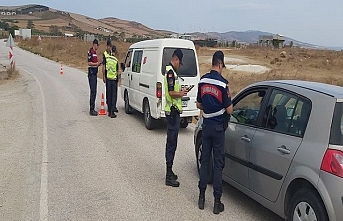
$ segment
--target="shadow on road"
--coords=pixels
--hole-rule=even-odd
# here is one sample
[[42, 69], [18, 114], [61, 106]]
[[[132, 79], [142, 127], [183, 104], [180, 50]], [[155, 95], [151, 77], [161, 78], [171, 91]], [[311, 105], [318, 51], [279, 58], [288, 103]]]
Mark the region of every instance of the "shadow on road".
[[[165, 118], [163, 118], [155, 121], [155, 125], [152, 131], [157, 134], [166, 134], [167, 123]], [[129, 115], [137, 121], [137, 123], [145, 128], [145, 125], [144, 118], [143, 114], [135, 110], [133, 110]], [[189, 126], [186, 128], [180, 128], [179, 134], [188, 133], [193, 133], [193, 129]], [[126, 114], [125, 111], [124, 107], [118, 109], [122, 113]]]

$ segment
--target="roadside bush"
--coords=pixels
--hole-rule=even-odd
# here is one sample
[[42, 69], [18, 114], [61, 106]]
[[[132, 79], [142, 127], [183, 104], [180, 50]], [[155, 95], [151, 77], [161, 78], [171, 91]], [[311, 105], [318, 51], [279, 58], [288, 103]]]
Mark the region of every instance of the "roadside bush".
[[12, 67], [10, 67], [7, 71], [8, 75], [8, 79], [14, 79], [18, 77], [19, 76], [19, 72], [20, 71], [16, 70], [15, 65]]

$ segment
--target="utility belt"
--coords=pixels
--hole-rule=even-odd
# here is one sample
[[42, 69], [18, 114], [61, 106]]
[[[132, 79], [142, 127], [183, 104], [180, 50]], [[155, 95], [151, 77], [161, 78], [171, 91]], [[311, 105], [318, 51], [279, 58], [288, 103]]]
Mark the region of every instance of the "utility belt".
[[165, 112], [166, 115], [170, 116], [171, 121], [170, 119], [171, 126], [172, 125], [176, 124], [175, 123], [177, 114], [181, 115], [179, 114], [183, 113], [179, 110], [178, 109], [176, 106], [171, 106], [170, 111], [171, 112]]
[[229, 114], [225, 111], [222, 115], [222, 120], [218, 121], [218, 119], [214, 120], [213, 118], [204, 118], [204, 124], [206, 121], [206, 124], [213, 125], [222, 125], [224, 130], [225, 131], [228, 127], [228, 123], [229, 125], [231, 115]]
[[171, 115], [173, 112], [174, 114], [177, 113], [182, 114], [182, 111], [178, 110], [178, 108], [177, 107], [173, 105], [174, 106], [171, 106], [170, 110], [172, 111], [165, 111], [166, 116], [167, 115]]
[[96, 75], [98, 72], [98, 67], [88, 67], [88, 75]]

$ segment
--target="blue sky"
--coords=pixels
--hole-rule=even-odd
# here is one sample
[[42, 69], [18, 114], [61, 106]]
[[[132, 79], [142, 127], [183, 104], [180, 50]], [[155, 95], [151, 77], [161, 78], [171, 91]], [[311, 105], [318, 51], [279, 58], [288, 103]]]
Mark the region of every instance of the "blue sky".
[[139, 0], [124, 0], [120, 1], [110, 0], [83, 1], [81, 0], [37, 0], [33, 3], [26, 0], [0, 0], [0, 5], [6, 5], [41, 4], [56, 9], [82, 14], [94, 18], [115, 17], [127, 20], [136, 21], [154, 29], [161, 29], [173, 31], [181, 33], [188, 32], [207, 32], [214, 31], [219, 32], [236, 31], [259, 30], [283, 35], [303, 42], [315, 44], [323, 46], [343, 46], [343, 0], [332, 0], [328, 1], [318, 0], [290, 0], [286, 1], [266, 0], [242, 0], [238, 1], [224, 0], [172, 0], [174, 1], [152, 0], [145, 1]]

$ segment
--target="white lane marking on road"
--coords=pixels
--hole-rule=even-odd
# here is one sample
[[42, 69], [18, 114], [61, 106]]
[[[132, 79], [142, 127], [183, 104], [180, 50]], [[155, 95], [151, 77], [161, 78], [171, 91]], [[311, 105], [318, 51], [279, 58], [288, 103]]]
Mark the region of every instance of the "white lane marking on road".
[[40, 89], [42, 100], [42, 106], [43, 128], [43, 132], [42, 136], [43, 140], [42, 152], [41, 171], [41, 177], [40, 196], [40, 221], [48, 221], [48, 156], [47, 143], [48, 139], [47, 128], [46, 107], [45, 98], [41, 85], [37, 78], [31, 73], [25, 69], [21, 68], [23, 70], [32, 76], [38, 84]]

